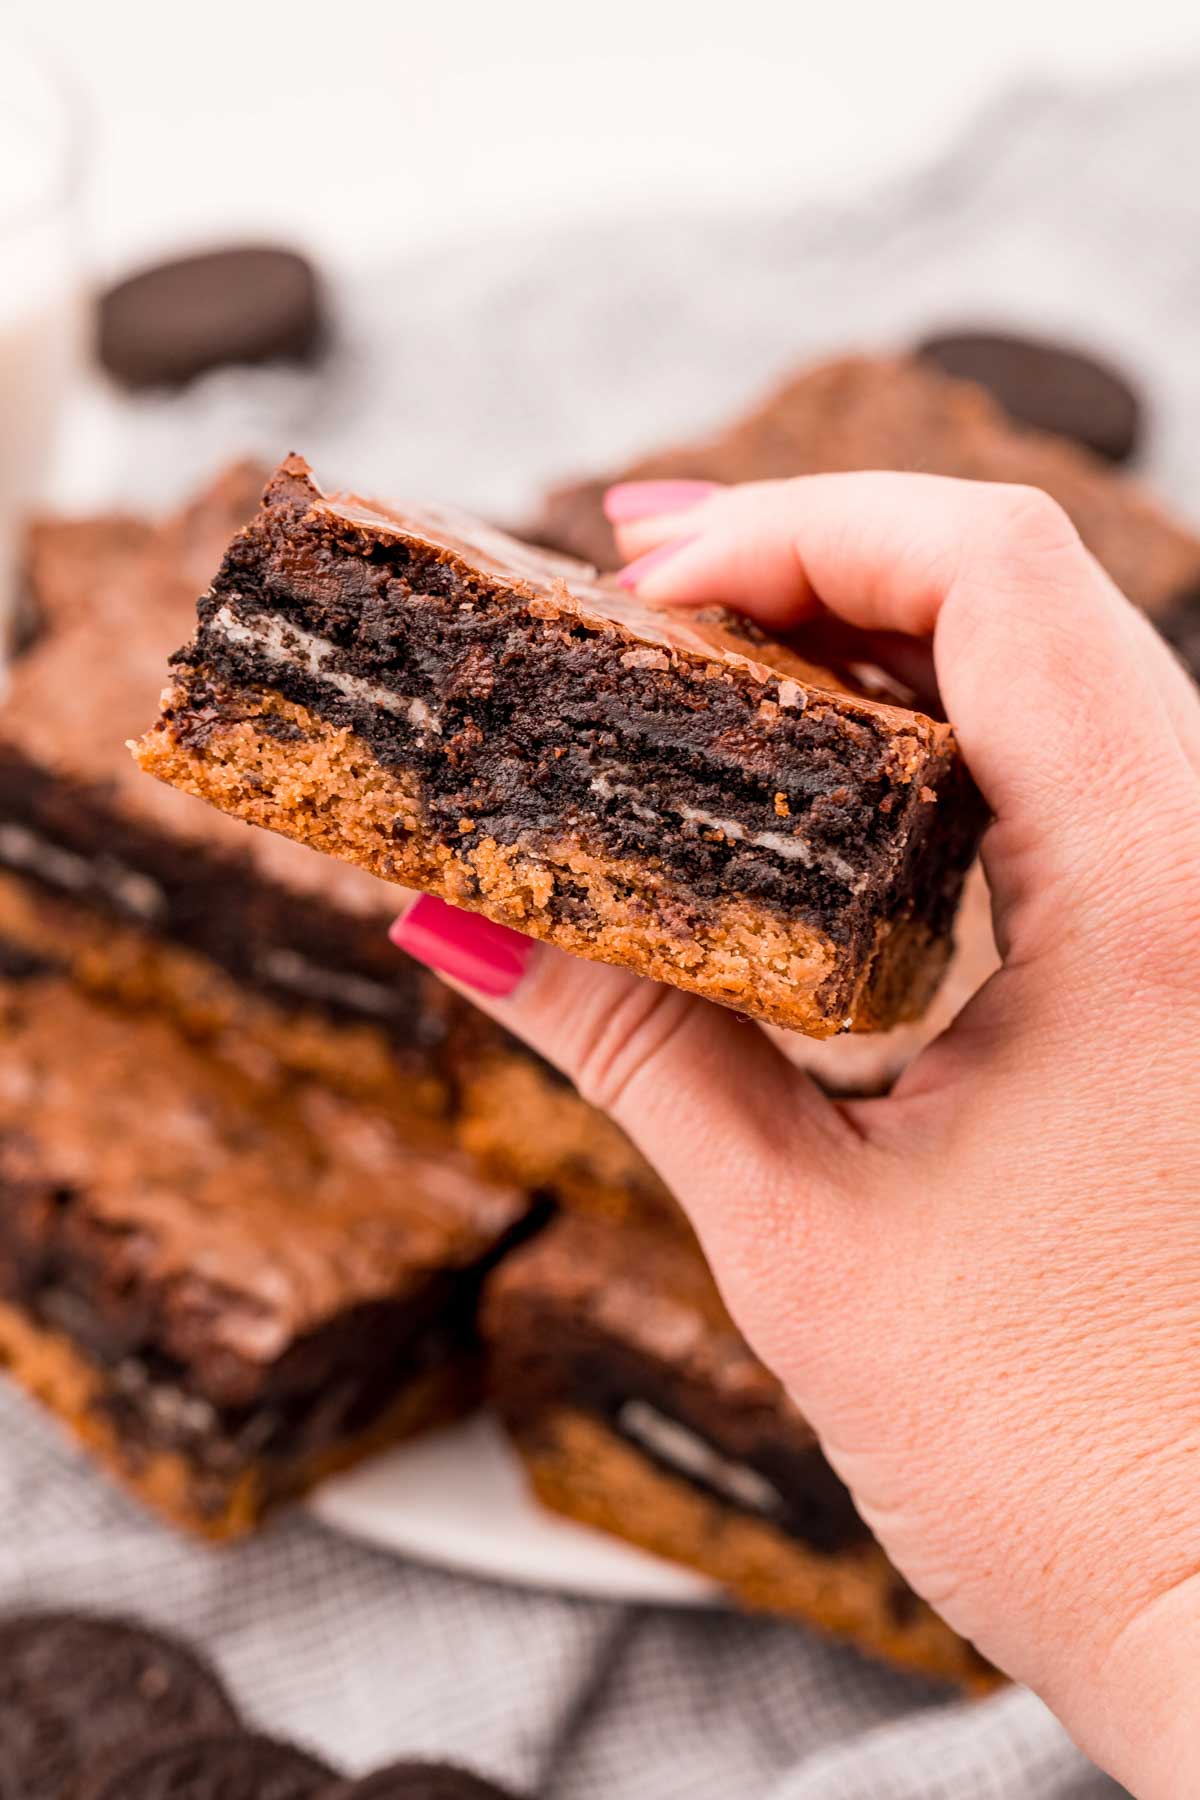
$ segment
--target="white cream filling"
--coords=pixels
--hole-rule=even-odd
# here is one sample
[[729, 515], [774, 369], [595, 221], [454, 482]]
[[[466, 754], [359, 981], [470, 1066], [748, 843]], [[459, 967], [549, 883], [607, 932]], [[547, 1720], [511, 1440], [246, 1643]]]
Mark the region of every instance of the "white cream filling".
[[625, 1401], [617, 1414], [618, 1430], [660, 1460], [690, 1478], [698, 1480], [741, 1507], [769, 1517], [779, 1516], [786, 1508], [780, 1491], [757, 1471], [722, 1454], [700, 1436], [639, 1398]]
[[167, 911], [166, 897], [158, 882], [106, 855], [93, 861], [52, 843], [17, 823], [0, 824], [0, 863], [32, 874], [48, 885], [74, 894], [98, 889], [127, 912], [148, 923], [161, 922]]
[[342, 1004], [359, 1011], [387, 1018], [395, 1011], [396, 995], [389, 987], [364, 977], [326, 967], [288, 949], [268, 949], [255, 958], [256, 972], [263, 978], [308, 998]]
[[284, 667], [300, 667], [357, 704], [373, 705], [404, 716], [417, 729], [440, 733], [440, 725], [430, 706], [422, 699], [402, 696], [379, 684], [328, 666], [337, 653], [335, 645], [297, 625], [277, 619], [257, 619], [251, 624], [237, 618], [229, 606], [221, 606], [206, 628], [232, 645], [253, 647], [267, 662]]
[[[721, 833], [728, 839], [764, 849], [786, 860], [799, 862], [808, 869], [819, 862], [856, 893], [862, 890], [868, 877], [864, 874], [856, 874], [850, 864], [833, 852], [827, 852], [818, 858], [806, 838], [767, 830], [749, 833], [739, 821], [724, 818], [682, 802], [667, 802], [668, 809], [686, 821]], [[590, 781], [590, 789], [602, 799], [620, 799], [634, 815], [649, 823], [663, 824], [662, 813], [633, 798], [639, 790], [628, 784], [615, 781], [608, 775], [599, 774]]]

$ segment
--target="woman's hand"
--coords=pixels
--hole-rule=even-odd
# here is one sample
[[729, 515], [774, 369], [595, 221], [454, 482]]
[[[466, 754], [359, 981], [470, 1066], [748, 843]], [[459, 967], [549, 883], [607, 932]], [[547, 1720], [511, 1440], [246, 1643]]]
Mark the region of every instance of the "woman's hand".
[[730, 602], [778, 633], [815, 622], [931, 644], [942, 699], [995, 818], [983, 846], [1004, 966], [884, 1099], [832, 1103], [761, 1032], [681, 992], [559, 954], [425, 899], [398, 927], [398, 942], [485, 995], [486, 1009], [553, 1061], [624, 1127], [688, 1209], [740, 1328], [794, 1394], [863, 1512], [910, 1583], [1000, 1666], [1039, 1691], [1091, 1755], [1141, 1796], [1183, 1795], [1200, 1775], [1200, 1083], [1200, 701], [1182, 669], [1086, 553], [1065, 515], [1037, 490], [865, 473], [708, 490], [693, 484], [638, 484], [609, 494], [631, 585], [655, 603]]

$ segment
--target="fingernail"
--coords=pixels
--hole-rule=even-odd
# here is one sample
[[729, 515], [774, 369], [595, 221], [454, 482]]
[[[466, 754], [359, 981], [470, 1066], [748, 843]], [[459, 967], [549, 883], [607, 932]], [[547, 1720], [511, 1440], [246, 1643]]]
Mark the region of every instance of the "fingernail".
[[516, 991], [537, 944], [532, 939], [477, 914], [453, 907], [434, 897], [421, 896], [411, 908], [394, 922], [388, 933], [391, 942], [424, 965], [492, 998], [506, 998]]
[[720, 484], [711, 481], [677, 479], [619, 483], [609, 488], [604, 495], [603, 509], [609, 522], [622, 523], [679, 512], [699, 504], [717, 490]]
[[633, 591], [645, 576], [697, 540], [698, 533], [674, 539], [638, 557], [624, 567], [617, 576], [618, 585]]

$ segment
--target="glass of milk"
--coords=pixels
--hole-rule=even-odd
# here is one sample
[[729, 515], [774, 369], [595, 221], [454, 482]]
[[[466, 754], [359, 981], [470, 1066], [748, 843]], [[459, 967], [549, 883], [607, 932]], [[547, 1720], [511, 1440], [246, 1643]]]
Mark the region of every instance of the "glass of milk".
[[22, 526], [46, 479], [62, 400], [80, 360], [83, 335], [79, 193], [82, 152], [80, 107], [53, 65], [29, 41], [0, 29], [0, 649], [6, 639], [13, 608]]

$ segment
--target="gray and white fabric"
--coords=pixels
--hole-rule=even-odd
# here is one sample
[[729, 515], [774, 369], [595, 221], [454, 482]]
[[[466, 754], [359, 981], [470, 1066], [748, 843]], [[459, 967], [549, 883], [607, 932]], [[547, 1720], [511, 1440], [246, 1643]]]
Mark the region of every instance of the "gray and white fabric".
[[[1153, 403], [1146, 470], [1177, 503], [1200, 512], [1200, 192], [1193, 181], [1200, 73], [1094, 95], [1024, 92], [993, 108], [951, 157], [850, 209], [578, 227], [548, 240], [503, 235], [461, 251], [347, 277], [341, 296], [345, 345], [325, 372], [213, 378], [178, 401], [118, 402], [96, 391], [83, 399], [59, 478], [59, 497], [78, 504], [166, 502], [232, 452], [303, 448], [331, 480], [459, 499], [500, 517], [520, 515], [540, 482], [715, 421], [792, 362], [857, 343], [903, 344], [918, 328], [996, 318], [1085, 338], [1137, 371]], [[205, 1642], [264, 1727], [302, 1738], [356, 1771], [402, 1753], [456, 1757], [549, 1800], [1100, 1800], [1119, 1791], [1087, 1765], [1037, 1699], [1017, 1690], [971, 1704], [877, 1668], [796, 1628], [722, 1613], [622, 1607], [472, 1581], [363, 1549], [296, 1515], [259, 1541], [220, 1554], [183, 1544], [111, 1491], [23, 1398], [0, 1390], [0, 1604], [77, 1604], [137, 1611]]]

